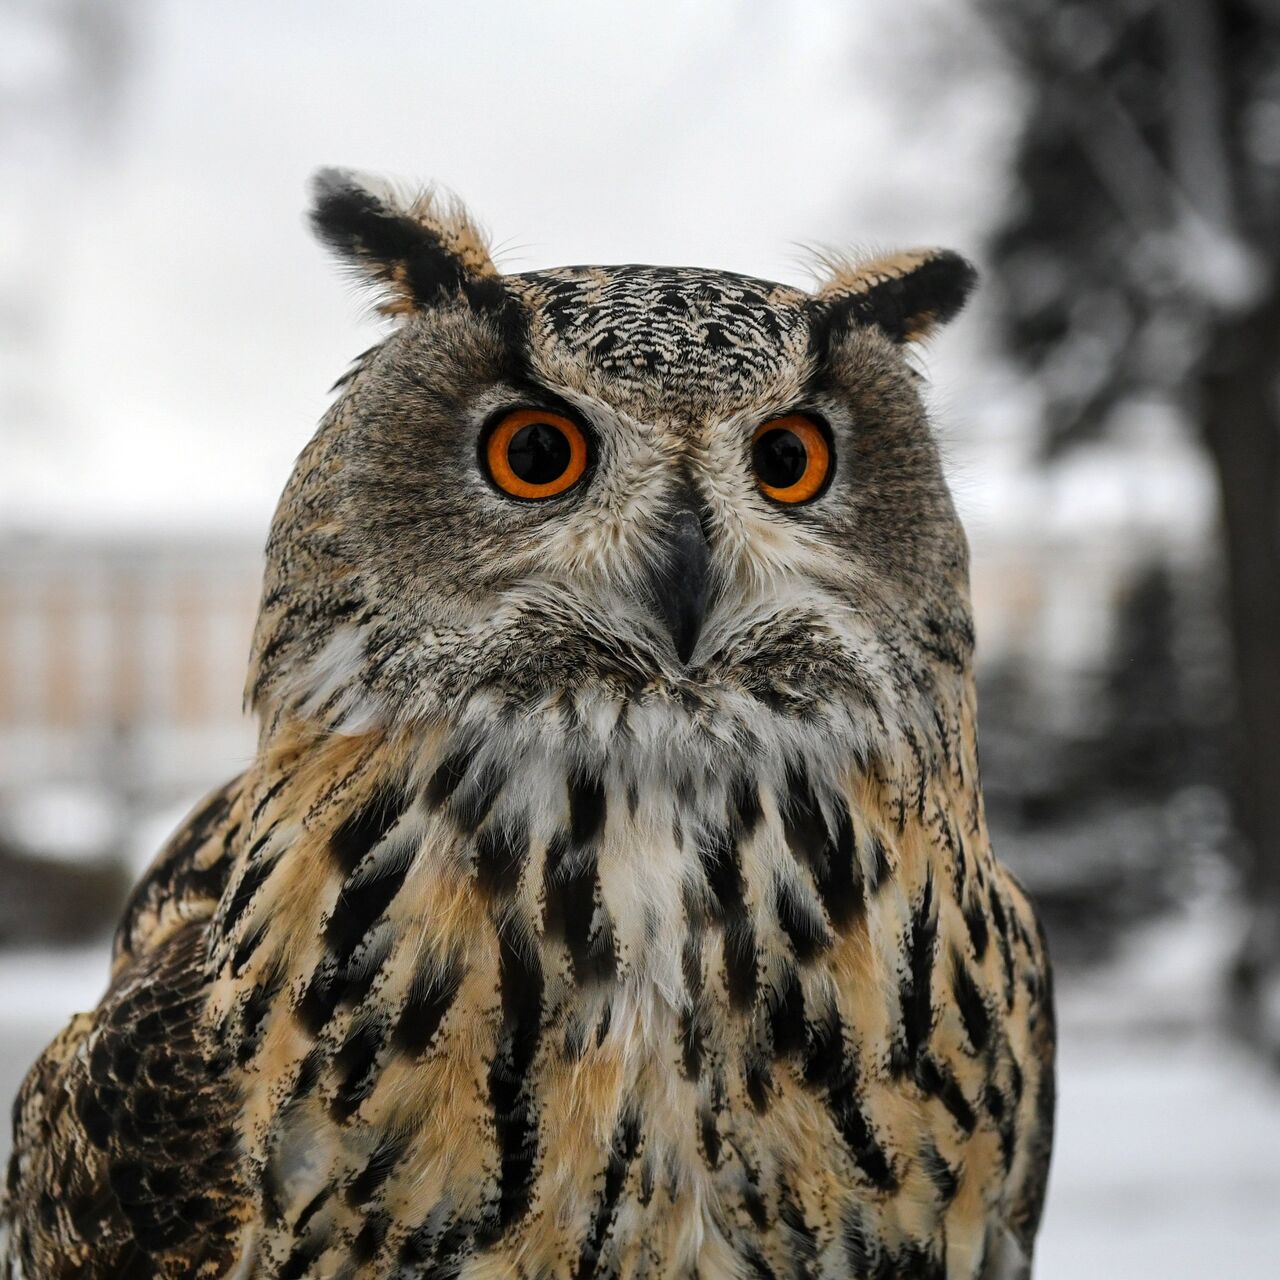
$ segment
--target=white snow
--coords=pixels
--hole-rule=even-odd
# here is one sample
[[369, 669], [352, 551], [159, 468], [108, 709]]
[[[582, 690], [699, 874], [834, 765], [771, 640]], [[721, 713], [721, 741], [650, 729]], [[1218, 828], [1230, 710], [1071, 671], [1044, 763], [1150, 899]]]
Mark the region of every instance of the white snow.
[[104, 788], [87, 784], [50, 780], [44, 784], [7, 792], [4, 813], [6, 834], [21, 847], [38, 850], [42, 857], [72, 862], [95, 859], [111, 847], [122, 820], [121, 807]]
[[[43, 1035], [46, 1041], [65, 1023], [72, 1013], [93, 1008], [105, 989], [109, 975], [109, 944], [105, 941], [65, 950], [41, 949], [7, 949], [0, 952], [0, 1041], [8, 1046], [10, 1035]], [[3, 1068], [8, 1074], [12, 1069], [6, 1060]], [[12, 1097], [12, 1088], [4, 1096]]]
[[1078, 1280], [1087, 1275], [1132, 1280], [1249, 1280], [1275, 1273], [1280, 1236], [1280, 1083], [1223, 1037], [1204, 1032], [1187, 1036], [1075, 1036], [1069, 1021], [1063, 1027], [1058, 1135], [1046, 1215], [1038, 1249], [1036, 1280]]
[[1248, 1280], [1274, 1273], [1280, 1244], [1280, 1077], [1233, 1040], [1223, 1027], [1223, 978], [1243, 922], [1212, 890], [1182, 914], [1136, 931], [1113, 963], [1059, 983], [1059, 1107], [1053, 1168], [1036, 1269], [1037, 1280], [1075, 1280], [1090, 1275], [1158, 1280]]

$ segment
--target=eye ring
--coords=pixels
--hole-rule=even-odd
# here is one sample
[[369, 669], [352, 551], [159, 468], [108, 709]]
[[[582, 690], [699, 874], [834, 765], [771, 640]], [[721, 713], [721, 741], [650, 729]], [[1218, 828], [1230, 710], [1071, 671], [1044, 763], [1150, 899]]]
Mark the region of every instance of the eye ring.
[[753, 434], [751, 454], [754, 475], [761, 492], [772, 501], [785, 505], [798, 505], [812, 501], [825, 492], [833, 472], [833, 448], [825, 425], [805, 414], [793, 413], [769, 420], [758, 426]]
[[519, 408], [502, 413], [482, 437], [480, 455], [489, 479], [503, 494], [521, 501], [536, 502], [563, 494], [580, 480], [586, 471], [589, 451], [586, 435], [578, 424], [564, 414], [536, 408]]

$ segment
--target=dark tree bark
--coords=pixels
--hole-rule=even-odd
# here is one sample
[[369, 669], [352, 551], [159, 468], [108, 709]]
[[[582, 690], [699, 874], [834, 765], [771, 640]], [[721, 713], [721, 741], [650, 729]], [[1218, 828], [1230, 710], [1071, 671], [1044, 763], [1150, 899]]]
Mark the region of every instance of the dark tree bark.
[[1235, 670], [1234, 746], [1235, 813], [1245, 844], [1245, 879], [1253, 917], [1236, 975], [1238, 996], [1251, 1002], [1269, 973], [1280, 972], [1280, 377], [1280, 288], [1274, 283], [1261, 305], [1217, 330], [1200, 384], [1203, 436], [1218, 475], [1226, 566], [1225, 596]]

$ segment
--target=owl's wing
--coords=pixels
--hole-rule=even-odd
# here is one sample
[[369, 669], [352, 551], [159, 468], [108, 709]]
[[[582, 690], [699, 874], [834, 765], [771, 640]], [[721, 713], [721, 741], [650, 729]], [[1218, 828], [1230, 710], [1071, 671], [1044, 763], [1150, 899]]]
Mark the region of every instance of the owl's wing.
[[229, 1273], [240, 1198], [236, 1184], [233, 1079], [197, 1032], [206, 987], [205, 932], [219, 895], [239, 801], [238, 784], [230, 784], [200, 806], [165, 848], [132, 897], [119, 933], [112, 984], [95, 1011], [77, 1015], [30, 1070], [14, 1107], [14, 1140], [4, 1204], [3, 1276], [8, 1280], [143, 1280], [154, 1276], [219, 1277]]
[[1054, 1131], [1056, 1096], [1056, 1025], [1051, 964], [1044, 932], [1024, 887], [1008, 869], [1000, 866], [1000, 874], [1021, 925], [1017, 945], [1026, 951], [1022, 966], [1029, 997], [1027, 1017], [1021, 1031], [1025, 1037], [1024, 1072], [1028, 1119], [1019, 1136], [1020, 1159], [1016, 1162], [1009, 1198], [1008, 1226], [1027, 1260], [1031, 1259], [1045, 1201]]

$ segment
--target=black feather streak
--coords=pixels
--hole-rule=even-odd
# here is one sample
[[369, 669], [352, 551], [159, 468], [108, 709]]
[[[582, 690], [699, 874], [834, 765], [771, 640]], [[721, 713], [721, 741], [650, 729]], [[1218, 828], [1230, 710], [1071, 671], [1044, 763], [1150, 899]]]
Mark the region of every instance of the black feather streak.
[[340, 871], [348, 876], [370, 851], [377, 846], [395, 824], [407, 805], [402, 789], [386, 783], [379, 788], [369, 800], [345, 819], [336, 829], [330, 839], [330, 850]]
[[479, 834], [475, 846], [476, 875], [480, 890], [490, 896], [506, 896], [514, 892], [528, 850], [529, 840], [527, 829], [520, 819], [512, 817], [500, 823], [491, 821]]
[[933, 903], [933, 883], [931, 875], [927, 875], [921, 897], [913, 912], [905, 956], [906, 968], [900, 988], [903, 1030], [907, 1062], [914, 1063], [932, 1031], [932, 1001], [931, 980], [937, 929], [937, 919]]
[[537, 1151], [537, 1119], [528, 1077], [540, 1041], [543, 977], [539, 960], [529, 948], [517, 922], [506, 917], [498, 923], [499, 979], [504, 1027], [489, 1072], [489, 1093], [498, 1135], [500, 1170], [496, 1228], [489, 1228], [494, 1239], [527, 1211]]
[[412, 1057], [419, 1057], [427, 1048], [456, 997], [462, 981], [462, 969], [456, 962], [450, 961], [442, 965], [433, 960], [422, 965], [414, 979], [392, 1038], [394, 1050]]
[[351, 875], [343, 885], [324, 930], [324, 944], [340, 965], [346, 963], [372, 927], [383, 914], [403, 885], [405, 877], [417, 851], [414, 845], [406, 843], [387, 851], [370, 865], [361, 868]]
[[623, 1116], [613, 1137], [610, 1153], [604, 1173], [603, 1186], [592, 1216], [592, 1222], [581, 1248], [573, 1280], [589, 1280], [597, 1274], [597, 1267], [608, 1232], [613, 1222], [622, 1193], [628, 1171], [640, 1149], [641, 1137], [638, 1124], [634, 1116], [628, 1114]]
[[740, 859], [736, 843], [725, 833], [706, 832], [700, 838], [698, 844], [700, 861], [716, 906], [719, 921], [723, 927], [726, 980], [731, 1002], [736, 1008], [745, 1009], [753, 1003], [757, 989], [757, 963], [755, 930], [746, 908]]
[[967, 1035], [975, 1053], [982, 1053], [987, 1046], [990, 1029], [990, 1014], [983, 995], [959, 951], [952, 947], [951, 958], [953, 996]]

